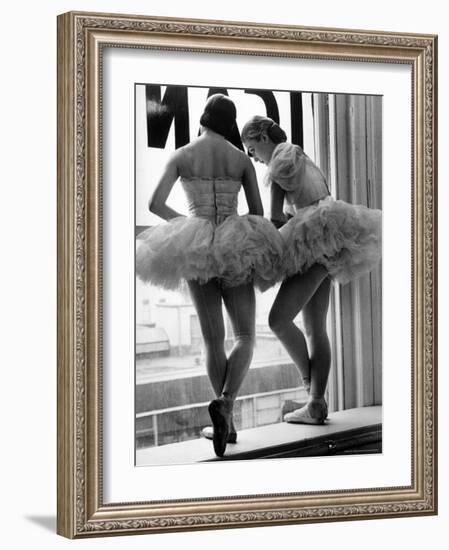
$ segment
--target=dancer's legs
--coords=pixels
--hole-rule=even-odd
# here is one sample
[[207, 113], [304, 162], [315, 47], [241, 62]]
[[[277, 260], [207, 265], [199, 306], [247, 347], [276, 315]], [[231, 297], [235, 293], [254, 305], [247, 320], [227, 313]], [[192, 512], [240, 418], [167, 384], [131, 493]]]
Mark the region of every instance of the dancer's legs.
[[316, 264], [305, 273], [295, 275], [285, 280], [281, 286], [269, 314], [269, 323], [270, 327], [282, 343], [298, 368], [307, 391], [310, 384], [310, 366], [309, 355], [305, 338], [303, 333], [293, 322], [297, 315], [307, 304], [327, 276], [327, 272], [323, 266]]
[[227, 361], [227, 368], [222, 393], [228, 396], [233, 401], [234, 401], [240, 388], [251, 363], [254, 349], [255, 337], [255, 294], [253, 284], [248, 284], [236, 287], [223, 289], [223, 299], [233, 328], [235, 343]]
[[209, 410], [213, 425], [213, 438], [214, 448], [217, 456], [223, 456], [232, 433], [235, 435], [235, 427], [233, 421], [233, 408], [235, 399], [249, 367], [253, 353], [255, 337], [255, 297], [253, 285], [243, 285], [238, 287], [230, 288], [223, 287], [222, 292], [223, 300], [232, 324], [235, 340], [234, 346], [227, 360], [227, 367], [221, 396], [210, 403]]
[[221, 285], [215, 278], [202, 285], [195, 281], [188, 281], [188, 285], [193, 303], [197, 311], [205, 347], [207, 372], [216, 397], [220, 396], [223, 390], [227, 367], [227, 363], [224, 345], [225, 334], [222, 309], [222, 302]]
[[[230, 441], [235, 442], [236, 432], [232, 416], [233, 403], [249, 367], [252, 358], [255, 336], [255, 298], [253, 285], [244, 285], [233, 288], [222, 288], [220, 281], [212, 280], [205, 284], [200, 284], [194, 281], [189, 281], [189, 287], [192, 299], [198, 314], [205, 346], [207, 371], [216, 396], [224, 396], [227, 402], [227, 416]], [[225, 304], [233, 327], [236, 342], [227, 360], [225, 355], [224, 344], [225, 334], [222, 310], [222, 300]], [[214, 432], [209, 433], [208, 427], [206, 431], [210, 437]]]
[[326, 323], [329, 304], [330, 290], [331, 283], [329, 278], [325, 278], [309, 301], [304, 307], [302, 312], [307, 337], [309, 345], [310, 359], [310, 395], [312, 399], [320, 399], [324, 397], [325, 392], [327, 385], [331, 362], [331, 351], [329, 338], [327, 332]]

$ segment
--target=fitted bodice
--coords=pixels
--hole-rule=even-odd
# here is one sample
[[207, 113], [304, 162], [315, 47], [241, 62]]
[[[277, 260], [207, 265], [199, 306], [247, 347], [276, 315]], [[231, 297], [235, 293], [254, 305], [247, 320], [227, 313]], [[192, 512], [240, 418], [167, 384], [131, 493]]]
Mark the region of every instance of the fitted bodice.
[[237, 214], [237, 208], [238, 196], [241, 186], [241, 181], [236, 179], [224, 177], [213, 178], [199, 177], [181, 177], [181, 182], [187, 198], [189, 214], [198, 217], [208, 219], [218, 225], [224, 221], [228, 216]]

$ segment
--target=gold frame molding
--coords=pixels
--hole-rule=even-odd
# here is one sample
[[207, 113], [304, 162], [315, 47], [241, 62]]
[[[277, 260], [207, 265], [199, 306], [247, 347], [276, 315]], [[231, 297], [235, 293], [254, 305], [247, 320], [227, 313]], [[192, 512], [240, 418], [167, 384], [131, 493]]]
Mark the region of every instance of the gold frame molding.
[[[117, 534], [127, 534], [288, 524], [295, 523], [437, 514], [437, 371], [437, 118], [437, 36], [430, 35], [214, 21], [73, 12], [58, 16], [58, 510], [57, 529], [59, 534], [72, 538]], [[412, 267], [413, 288], [412, 293], [412, 485], [405, 487], [311, 493], [212, 498], [163, 502], [104, 504], [102, 498], [102, 385], [102, 262], [101, 247], [102, 193], [101, 170], [101, 55], [103, 46], [163, 49], [336, 60], [409, 64], [412, 70]]]

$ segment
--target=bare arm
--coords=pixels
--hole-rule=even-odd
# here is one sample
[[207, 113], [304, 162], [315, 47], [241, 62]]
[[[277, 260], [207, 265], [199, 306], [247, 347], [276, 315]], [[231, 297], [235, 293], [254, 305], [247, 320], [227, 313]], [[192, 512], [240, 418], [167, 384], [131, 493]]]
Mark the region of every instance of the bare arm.
[[285, 192], [274, 180], [271, 184], [271, 207], [270, 218], [273, 223], [276, 227], [280, 227], [287, 221], [283, 209], [284, 204]]
[[168, 161], [158, 182], [152, 197], [149, 202], [149, 210], [153, 213], [166, 220], [181, 216], [182, 215], [165, 204], [175, 182], [179, 176], [177, 156], [176, 152]]
[[242, 182], [244, 188], [245, 194], [249, 209], [249, 213], [263, 216], [263, 207], [259, 191], [255, 170], [251, 160], [247, 157], [245, 157], [245, 164]]

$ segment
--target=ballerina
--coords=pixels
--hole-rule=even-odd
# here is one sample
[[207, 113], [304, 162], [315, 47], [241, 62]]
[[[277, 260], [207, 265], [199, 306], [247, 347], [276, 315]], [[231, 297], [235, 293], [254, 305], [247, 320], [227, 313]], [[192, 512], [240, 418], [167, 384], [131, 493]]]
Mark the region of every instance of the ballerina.
[[[186, 280], [197, 313], [204, 341], [207, 371], [216, 398], [208, 405], [214, 431], [205, 434], [212, 437], [216, 456], [223, 456], [227, 443], [236, 441], [236, 431], [233, 419], [234, 403], [252, 359], [255, 340], [255, 284], [265, 288], [274, 282], [278, 274], [283, 248], [282, 238], [269, 221], [263, 218], [263, 211], [254, 168], [246, 154], [235, 147], [227, 140], [236, 124], [236, 107], [227, 96], [216, 94], [209, 98], [200, 120], [201, 134], [189, 144], [176, 150], [169, 160], [157, 185], [149, 206], [151, 211], [167, 221], [146, 230], [136, 256], [136, 272], [142, 280], [169, 289], [176, 289]], [[189, 203], [189, 216], [185, 217], [165, 204], [170, 192], [179, 177]], [[225, 333], [222, 309], [223, 303], [227, 311], [234, 331], [235, 344], [227, 358], [225, 351]], [[250, 213], [242, 216], [237, 213], [238, 192], [243, 187]]]
[[[309, 398], [305, 406], [285, 415], [283, 420], [294, 423], [321, 424], [327, 419], [328, 409], [325, 396], [331, 361], [331, 350], [326, 328], [326, 320], [332, 279], [344, 284], [370, 271], [380, 261], [382, 241], [381, 237], [382, 223], [381, 211], [332, 199], [323, 173], [299, 146], [287, 142], [286, 135], [282, 128], [268, 117], [256, 116], [246, 123], [242, 131], [242, 140], [250, 156], [268, 166], [267, 178], [271, 186], [271, 218], [274, 225], [279, 228], [284, 241], [285, 249], [282, 269], [284, 278], [269, 314], [269, 326], [281, 341], [299, 370]], [[293, 322], [298, 313], [302, 312], [306, 335], [309, 341], [310, 355], [304, 333]], [[283, 213], [284, 197], [294, 210], [294, 215], [289, 218]]]

